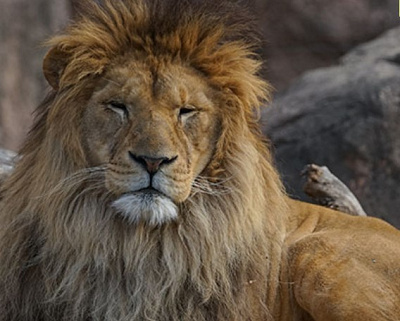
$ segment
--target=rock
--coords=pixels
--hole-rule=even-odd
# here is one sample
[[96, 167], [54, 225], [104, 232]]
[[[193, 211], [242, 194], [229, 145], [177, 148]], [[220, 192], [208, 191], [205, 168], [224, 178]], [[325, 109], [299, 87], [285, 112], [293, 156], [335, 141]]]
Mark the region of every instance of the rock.
[[4, 149], [0, 149], [0, 185], [11, 173], [14, 168], [14, 164], [16, 156], [18, 155], [14, 152], [9, 150]]
[[304, 200], [308, 200], [302, 190], [302, 183], [300, 173], [306, 164], [313, 163], [328, 166], [354, 193], [368, 214], [380, 217], [400, 227], [400, 47], [400, 28], [394, 28], [377, 39], [356, 48], [342, 58], [338, 66], [311, 71], [304, 74], [284, 92], [276, 96], [271, 108], [266, 109], [262, 115], [263, 132], [272, 140], [277, 164], [289, 194]]
[[256, 12], [260, 20], [260, 26], [264, 34], [265, 44], [263, 52], [267, 59], [266, 70], [266, 76], [272, 83], [275, 88], [282, 89], [286, 88], [289, 83], [307, 70], [329, 66], [337, 63], [339, 58], [357, 45], [375, 38], [384, 31], [399, 25], [398, 8], [398, 2], [391, 0], [311, 0], [254, 0]]

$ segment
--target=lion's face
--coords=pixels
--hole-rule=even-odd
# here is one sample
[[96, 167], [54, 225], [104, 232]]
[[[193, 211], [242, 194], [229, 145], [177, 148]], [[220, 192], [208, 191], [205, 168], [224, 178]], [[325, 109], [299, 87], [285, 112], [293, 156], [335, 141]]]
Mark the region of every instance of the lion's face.
[[87, 158], [91, 166], [106, 165], [105, 184], [107, 190], [117, 197], [113, 206], [131, 222], [142, 220], [155, 224], [159, 224], [175, 218], [177, 214], [177, 205], [187, 199], [191, 192], [192, 185], [196, 177], [204, 170], [212, 155], [218, 135], [218, 119], [216, 93], [198, 72], [188, 67], [170, 63], [160, 63], [156, 70], [144, 62], [136, 62], [120, 64], [110, 68], [103, 76], [89, 101], [83, 116], [82, 133]]

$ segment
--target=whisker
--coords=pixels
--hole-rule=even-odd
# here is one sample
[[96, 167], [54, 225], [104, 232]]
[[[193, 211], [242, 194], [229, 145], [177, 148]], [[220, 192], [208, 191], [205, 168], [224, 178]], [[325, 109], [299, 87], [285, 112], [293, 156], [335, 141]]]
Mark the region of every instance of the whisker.
[[99, 174], [102, 175], [107, 168], [107, 166], [100, 166], [96, 167], [85, 168], [75, 172], [61, 180], [52, 188], [48, 192], [36, 197], [37, 200], [41, 198], [50, 196], [56, 193], [61, 190], [69, 187], [70, 188], [77, 186], [93, 178]]
[[210, 185], [215, 186], [219, 186], [217, 185], [223, 184], [231, 180], [232, 178], [232, 176], [221, 179], [216, 179], [218, 180], [214, 181], [216, 178], [203, 176], [199, 176], [197, 177], [196, 177], [195, 181], [204, 182], [205, 182]]
[[207, 177], [202, 176], [198, 176], [192, 183], [192, 189], [193, 195], [200, 193], [217, 196], [231, 193], [235, 190], [231, 187], [224, 184], [229, 181], [231, 177], [214, 182], [210, 182], [207, 178]]
[[74, 207], [76, 203], [82, 196], [99, 188], [103, 186], [102, 184], [99, 184], [84, 188], [83, 190], [78, 193], [70, 203], [70, 206]]

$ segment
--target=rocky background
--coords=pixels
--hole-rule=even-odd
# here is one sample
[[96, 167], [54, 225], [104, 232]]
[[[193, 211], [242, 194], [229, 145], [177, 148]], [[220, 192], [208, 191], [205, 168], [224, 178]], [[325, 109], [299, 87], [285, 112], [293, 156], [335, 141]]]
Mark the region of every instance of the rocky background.
[[[271, 137], [278, 165], [290, 194], [298, 198], [306, 198], [300, 187], [302, 183], [299, 173], [308, 162], [326, 165], [355, 192], [368, 214], [380, 216], [400, 227], [400, 120], [399, 73], [400, 50], [399, 32], [398, 2], [391, 0], [249, 0], [257, 16], [265, 39], [263, 53], [266, 60], [265, 75], [276, 89], [273, 105], [263, 114], [262, 121], [265, 133]], [[47, 38], [62, 27], [74, 14], [76, 4], [85, 0], [0, 0], [0, 108], [0, 147], [17, 150], [32, 121], [32, 111], [46, 93], [47, 87], [41, 74], [41, 62], [46, 50], [41, 44]], [[356, 47], [362, 43], [370, 41], [391, 28], [396, 28], [370, 43]]]
[[358, 46], [343, 57], [338, 65], [327, 68], [321, 68], [306, 73], [296, 80], [284, 91], [276, 95], [271, 108], [265, 109], [262, 118], [264, 132], [272, 141], [277, 164], [290, 194], [295, 197], [307, 200], [302, 190], [302, 181], [299, 174], [307, 163], [324, 164], [349, 187], [357, 197], [368, 214], [378, 216], [400, 227], [400, 26], [387, 32], [374, 41]]

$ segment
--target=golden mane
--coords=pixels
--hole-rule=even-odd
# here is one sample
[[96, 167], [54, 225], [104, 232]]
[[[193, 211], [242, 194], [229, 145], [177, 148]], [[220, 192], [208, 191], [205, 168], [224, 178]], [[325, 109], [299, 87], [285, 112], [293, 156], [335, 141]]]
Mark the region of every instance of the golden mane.
[[[261, 316], [271, 321], [278, 288], [279, 263], [275, 262], [282, 254], [286, 203], [279, 178], [270, 161], [270, 157], [257, 126], [257, 109], [268, 95], [269, 87], [258, 75], [260, 62], [254, 52], [256, 42], [250, 32], [248, 16], [232, 2], [219, 4], [215, 1], [199, 1], [131, 0], [119, 1], [103, 0], [100, 5], [87, 3], [80, 17], [62, 34], [48, 41], [53, 48], [44, 63], [44, 72], [54, 90], [38, 109], [36, 122], [27, 139], [14, 173], [5, 184], [2, 193], [0, 239], [0, 320], [10, 321], [15, 314], [23, 320], [250, 320]], [[79, 124], [86, 101], [90, 96], [97, 80], [106, 69], [131, 54], [145, 56], [150, 64], [162, 59], [177, 61], [191, 66], [206, 76], [210, 84], [224, 93], [226, 110], [221, 126], [221, 134], [212, 161], [205, 171], [216, 186], [209, 194], [194, 193], [179, 208], [183, 218], [178, 222], [156, 227], [144, 224], [128, 225], [115, 218], [109, 205], [111, 196], [102, 187], [103, 173], [100, 168], [89, 168], [84, 155]], [[262, 308], [254, 310], [253, 303], [261, 301]], [[60, 73], [51, 72], [56, 65]]]
[[[53, 38], [47, 43], [63, 55], [68, 55], [70, 59], [64, 69], [59, 84], [61, 88], [73, 84], [88, 75], [100, 74], [116, 59], [132, 53], [144, 55], [148, 57], [162, 57], [187, 63], [207, 75], [211, 83], [221, 88], [230, 88], [249, 109], [259, 107], [259, 100], [265, 98], [269, 91], [266, 83], [256, 76], [261, 64], [254, 53], [258, 45], [257, 36], [253, 29], [251, 17], [244, 8], [225, 1], [219, 3], [210, 1], [164, 1], [160, 0], [150, 1], [137, 0], [113, 2], [104, 0], [102, 5], [97, 5], [92, 2], [84, 2], [79, 19], [67, 29], [66, 33]], [[44, 68], [46, 74], [47, 64], [60, 63], [51, 59], [51, 61], [45, 60]], [[46, 75], [51, 83], [55, 75]]]

